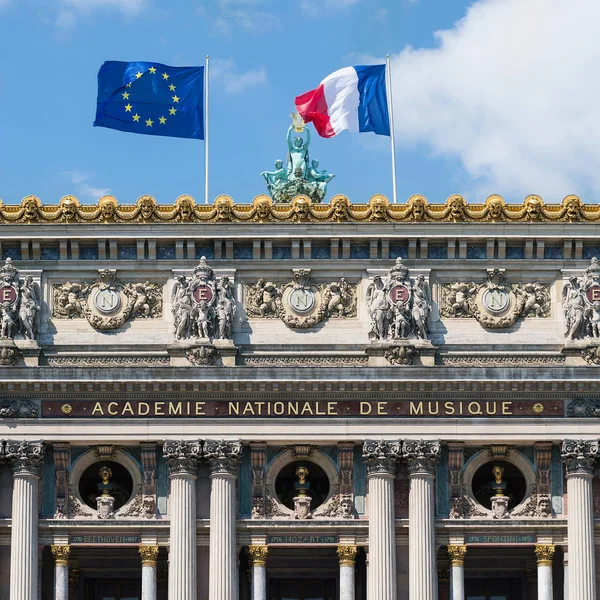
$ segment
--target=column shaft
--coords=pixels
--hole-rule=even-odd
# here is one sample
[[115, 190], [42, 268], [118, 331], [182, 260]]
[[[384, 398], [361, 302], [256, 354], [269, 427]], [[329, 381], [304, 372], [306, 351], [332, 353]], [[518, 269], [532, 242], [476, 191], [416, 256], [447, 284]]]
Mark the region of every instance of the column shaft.
[[189, 473], [179, 473], [171, 475], [170, 509], [170, 553], [169, 576], [169, 600], [196, 600], [197, 596], [196, 571], [197, 558], [196, 537], [196, 476]]
[[248, 552], [252, 566], [251, 595], [251, 600], [267, 600], [267, 585], [266, 562], [268, 551], [268, 546], [264, 545], [252, 545], [248, 547]]
[[141, 545], [139, 551], [142, 561], [142, 596], [141, 600], [157, 600], [157, 561], [159, 550], [159, 546], [149, 545]]
[[433, 493], [433, 475], [422, 473], [410, 474], [409, 512], [409, 600], [437, 600], [437, 575], [435, 545]]
[[10, 572], [10, 600], [37, 600], [38, 592], [38, 513], [37, 509], [38, 495], [38, 477], [30, 473], [15, 473], [12, 509], [11, 547]]
[[209, 600], [236, 600], [237, 587], [236, 566], [236, 512], [235, 475], [223, 472], [214, 472], [211, 476], [212, 481], [210, 503], [210, 545], [209, 568]]
[[394, 475], [389, 473], [374, 473], [369, 476], [368, 482], [369, 504], [369, 551], [368, 600], [396, 600], [396, 557], [394, 504], [393, 491]]
[[55, 577], [54, 600], [68, 600], [69, 594], [69, 575], [68, 564], [70, 552], [70, 545], [51, 545], [51, 552], [55, 561]]
[[567, 476], [568, 514], [569, 579], [569, 598], [580, 600], [596, 600], [595, 581], [595, 567], [593, 521], [592, 478], [592, 473], [574, 473]]
[[450, 576], [450, 600], [464, 600], [464, 559], [467, 549], [466, 545], [448, 545], [448, 555], [451, 561]]
[[337, 551], [340, 567], [339, 575], [340, 579], [340, 600], [355, 600], [355, 564], [357, 553], [357, 547], [353, 545], [339, 545]]

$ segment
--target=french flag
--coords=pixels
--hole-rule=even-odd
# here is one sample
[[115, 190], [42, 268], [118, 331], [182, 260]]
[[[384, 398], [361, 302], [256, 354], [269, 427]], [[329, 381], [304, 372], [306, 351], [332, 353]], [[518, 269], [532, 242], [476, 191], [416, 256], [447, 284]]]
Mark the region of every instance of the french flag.
[[326, 77], [316, 89], [307, 92], [295, 98], [295, 106], [305, 122], [312, 122], [319, 135], [326, 138], [335, 136], [345, 129], [354, 132], [373, 132], [377, 134], [390, 136], [390, 125], [386, 87], [386, 64], [378, 65], [354, 66], [342, 68]]

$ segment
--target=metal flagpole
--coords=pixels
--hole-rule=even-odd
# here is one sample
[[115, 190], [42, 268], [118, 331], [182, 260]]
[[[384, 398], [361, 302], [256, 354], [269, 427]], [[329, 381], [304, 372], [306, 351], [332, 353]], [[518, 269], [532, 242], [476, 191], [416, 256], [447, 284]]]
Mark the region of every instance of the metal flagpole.
[[209, 56], [206, 54], [205, 62], [204, 101], [204, 130], [205, 152], [205, 204], [209, 204], [209, 116]]
[[392, 80], [391, 71], [390, 55], [388, 54], [386, 58], [387, 91], [388, 101], [388, 107], [390, 130], [391, 146], [392, 168], [393, 201], [395, 205], [397, 202], [397, 193], [396, 170], [395, 143], [395, 138], [393, 114]]

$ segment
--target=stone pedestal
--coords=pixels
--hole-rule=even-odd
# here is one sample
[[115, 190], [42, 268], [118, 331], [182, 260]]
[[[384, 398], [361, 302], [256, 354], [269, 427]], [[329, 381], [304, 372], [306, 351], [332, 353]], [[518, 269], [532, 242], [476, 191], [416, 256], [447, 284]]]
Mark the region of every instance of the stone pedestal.
[[157, 562], [159, 550], [159, 546], [149, 545], [140, 545], [139, 552], [142, 563], [142, 595], [141, 600], [157, 600]]
[[451, 565], [450, 572], [450, 600], [464, 600], [465, 596], [464, 587], [464, 559], [467, 549], [467, 545], [449, 545], [447, 550]]
[[196, 492], [197, 464], [201, 454], [201, 441], [165, 441], [163, 448], [164, 457], [170, 469], [170, 486], [169, 506], [170, 528], [169, 590], [168, 600], [196, 600], [197, 596], [196, 575], [197, 571], [196, 522]]
[[55, 563], [55, 577], [54, 600], [69, 600], [69, 578], [68, 565], [70, 550], [70, 545], [52, 545], [51, 550]]
[[569, 591], [569, 600], [596, 600], [594, 533], [592, 487], [594, 465], [599, 453], [599, 445], [597, 441], [569, 440], [564, 440], [562, 447], [562, 457], [566, 467], [568, 506]]
[[434, 478], [436, 461], [440, 454], [440, 444], [436, 441], [405, 441], [403, 447], [403, 455], [407, 460], [410, 486], [409, 497], [409, 600], [437, 600], [437, 575], [434, 518]]
[[553, 600], [552, 562], [555, 551], [555, 545], [547, 545], [537, 544], [535, 550], [537, 562], [538, 600]]
[[250, 559], [252, 568], [251, 591], [251, 600], [267, 600], [267, 585], [266, 562], [268, 551], [268, 547], [263, 545], [252, 545], [248, 547], [248, 552]]
[[491, 497], [491, 505], [492, 517], [495, 519], [508, 519], [509, 517], [508, 507], [509, 503], [509, 497], [502, 495], [496, 495]]
[[340, 568], [340, 600], [355, 600], [355, 565], [357, 553], [357, 547], [353, 545], [339, 545], [337, 551]]
[[400, 441], [378, 441], [366, 440], [363, 446], [363, 456], [367, 469], [369, 525], [369, 564], [367, 600], [397, 600], [394, 495], [394, 482], [397, 462], [401, 454]]
[[203, 453], [209, 462], [211, 473], [209, 568], [209, 600], [238, 600], [237, 556], [236, 547], [236, 522], [237, 510], [236, 481], [238, 464], [241, 457], [242, 445], [238, 442], [206, 440]]
[[12, 503], [11, 551], [10, 556], [10, 600], [38, 600], [38, 491], [44, 448], [43, 442], [7, 441], [6, 446], [6, 457], [12, 461], [14, 484]]
[[110, 519], [114, 518], [114, 505], [115, 499], [111, 496], [98, 496], [96, 499], [97, 510], [98, 514], [98, 518], [103, 520]]
[[311, 499], [309, 496], [297, 496], [293, 498], [294, 506], [294, 513], [296, 519], [308, 519], [312, 516], [310, 511]]

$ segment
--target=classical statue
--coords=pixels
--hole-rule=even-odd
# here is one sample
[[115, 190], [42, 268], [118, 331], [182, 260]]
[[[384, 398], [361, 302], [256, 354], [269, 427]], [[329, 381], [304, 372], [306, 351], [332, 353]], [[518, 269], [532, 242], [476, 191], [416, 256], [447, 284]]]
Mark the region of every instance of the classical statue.
[[101, 492], [101, 496], [111, 496], [111, 492], [113, 491], [114, 485], [111, 481], [112, 477], [112, 470], [107, 465], [103, 465], [99, 470], [99, 474], [101, 479], [97, 486], [99, 492]]
[[[293, 124], [289, 127], [286, 137], [288, 151], [287, 164], [285, 168], [281, 160], [275, 161], [275, 171], [265, 171], [260, 174], [264, 179], [269, 193], [274, 203], [289, 203], [295, 196], [306, 195], [315, 203], [321, 203], [326, 195], [328, 184], [334, 176], [326, 171], [318, 169], [319, 164], [317, 160], [310, 161], [309, 154], [309, 149], [311, 138], [310, 132], [298, 115], [292, 114]], [[292, 135], [306, 132], [306, 138]]]
[[576, 276], [572, 276], [563, 289], [563, 310], [565, 319], [566, 331], [566, 335], [568, 339], [576, 339], [585, 337], [584, 324], [585, 310], [586, 308], [585, 303], [584, 292]]
[[27, 276], [20, 288], [20, 297], [19, 318], [23, 335], [27, 338], [33, 340], [35, 336], [36, 320], [37, 313], [40, 308], [40, 301], [38, 292], [31, 276]]

